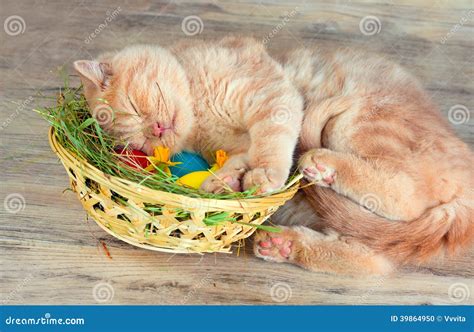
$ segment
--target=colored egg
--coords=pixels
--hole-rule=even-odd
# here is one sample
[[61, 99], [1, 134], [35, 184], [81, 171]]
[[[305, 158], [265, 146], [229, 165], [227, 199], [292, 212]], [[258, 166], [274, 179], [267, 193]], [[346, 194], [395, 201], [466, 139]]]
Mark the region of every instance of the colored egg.
[[211, 174], [209, 171], [196, 171], [198, 172], [193, 172], [185, 175], [179, 178], [176, 183], [180, 185], [181, 185], [197, 189], [199, 189], [202, 184]]
[[203, 157], [196, 153], [187, 151], [183, 151], [172, 156], [171, 158], [171, 162], [180, 162], [181, 164], [169, 167], [172, 174], [178, 177], [182, 177], [189, 173], [200, 171], [207, 171], [210, 166]]
[[131, 167], [136, 168], [146, 168], [150, 163], [148, 159], [146, 154], [139, 150], [128, 149], [120, 148], [116, 148], [115, 151], [116, 152], [121, 155], [120, 158], [124, 163]]

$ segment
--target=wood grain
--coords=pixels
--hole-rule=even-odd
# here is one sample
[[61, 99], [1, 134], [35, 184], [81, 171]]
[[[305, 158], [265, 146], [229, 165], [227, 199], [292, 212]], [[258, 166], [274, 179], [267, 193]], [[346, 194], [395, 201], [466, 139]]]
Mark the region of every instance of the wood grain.
[[[68, 187], [66, 174], [47, 144], [47, 124], [30, 110], [36, 105], [45, 105], [52, 102], [42, 96], [51, 96], [62, 84], [56, 69], [64, 64], [70, 71], [72, 61], [81, 58], [89, 59], [104, 51], [115, 50], [132, 43], [160, 43], [166, 46], [180, 38], [216, 38], [229, 34], [251, 35], [268, 41], [267, 46], [275, 54], [303, 45], [320, 45], [324, 47], [357, 47], [382, 54], [404, 65], [418, 77], [431, 94], [445, 116], [455, 104], [473, 110], [473, 17], [471, 1], [437, 1], [366, 2], [340, 1], [336, 2], [258, 1], [109, 1], [24, 1], [2, 0], [1, 23], [14, 14], [25, 21], [25, 31], [15, 36], [0, 30], [0, 70], [1, 176], [0, 197], [3, 201], [15, 193], [24, 197], [25, 205], [16, 214], [2, 206], [0, 218], [1, 259], [0, 298], [4, 303], [67, 304], [79, 303], [150, 304], [280, 303], [301, 304], [442, 304], [473, 304], [473, 266], [474, 250], [454, 259], [438, 260], [427, 266], [411, 267], [387, 278], [360, 279], [307, 272], [293, 266], [268, 264], [241, 250], [240, 255], [171, 255], [137, 249], [108, 236], [92, 221], [88, 221], [74, 193], [62, 191]], [[202, 33], [186, 37], [181, 27], [183, 19], [191, 15], [198, 15], [203, 23]], [[474, 120], [471, 112], [469, 120], [452, 127], [466, 142], [474, 146]], [[369, 15], [376, 16], [381, 22], [380, 32], [368, 37], [358, 28], [362, 18]], [[451, 296], [457, 286], [471, 293], [463, 298]], [[104, 28], [100, 26], [115, 9], [120, 11]], [[107, 257], [102, 242], [106, 245], [112, 258]], [[100, 32], [90, 39], [96, 28]]]

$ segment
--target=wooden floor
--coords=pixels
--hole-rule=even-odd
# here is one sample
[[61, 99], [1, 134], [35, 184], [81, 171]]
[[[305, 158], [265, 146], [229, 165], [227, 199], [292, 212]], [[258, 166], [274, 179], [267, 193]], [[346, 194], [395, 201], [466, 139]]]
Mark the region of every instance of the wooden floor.
[[[419, 77], [447, 117], [450, 109], [453, 127], [465, 141], [474, 146], [474, 115], [467, 110], [473, 109], [473, 14], [471, 1], [431, 1], [425, 0], [376, 2], [342, 0], [332, 3], [284, 1], [119, 1], [28, 1], [0, 0], [0, 18], [5, 30], [0, 32], [0, 98], [1, 172], [0, 199], [4, 201], [0, 218], [1, 259], [0, 298], [4, 303], [64, 304], [85, 303], [141, 304], [218, 303], [251, 304], [376, 304], [473, 304], [474, 250], [453, 260], [437, 261], [429, 266], [406, 269], [393, 276], [385, 278], [359, 279], [306, 272], [294, 266], [270, 264], [255, 258], [249, 251], [235, 255], [173, 255], [142, 250], [116, 240], [104, 232], [92, 221], [88, 221], [74, 194], [63, 190], [68, 187], [67, 175], [47, 144], [47, 124], [30, 110], [35, 106], [49, 103], [41, 95], [52, 96], [62, 83], [57, 68], [65, 64], [70, 70], [73, 59], [91, 58], [104, 51], [119, 49], [132, 43], [170, 43], [181, 38], [213, 38], [233, 33], [255, 36], [265, 41], [272, 52], [282, 52], [298, 45], [319, 45], [323, 47], [352, 46], [383, 54], [403, 64]], [[204, 23], [195, 30], [181, 28], [184, 17], [196, 15]], [[375, 30], [362, 24], [375, 15]], [[111, 258], [107, 256], [102, 243], [108, 248]]]

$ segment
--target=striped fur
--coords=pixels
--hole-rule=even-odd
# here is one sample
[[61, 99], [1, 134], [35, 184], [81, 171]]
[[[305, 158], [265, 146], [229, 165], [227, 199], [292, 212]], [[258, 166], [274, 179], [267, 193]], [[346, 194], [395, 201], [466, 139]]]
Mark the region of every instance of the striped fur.
[[[446, 252], [453, 253], [472, 244], [474, 237], [474, 157], [468, 146], [456, 137], [418, 82], [400, 67], [382, 58], [347, 50], [328, 52], [304, 49], [292, 52], [283, 62], [286, 72], [304, 96], [306, 105], [299, 148], [301, 155], [299, 167], [315, 185], [305, 188], [305, 198], [319, 215], [312, 227], [290, 226], [277, 236], [262, 231], [256, 235], [255, 250], [258, 257], [280, 262], [291, 262], [312, 270], [351, 274], [382, 274], [390, 272], [393, 266], [424, 261], [436, 254]], [[290, 215], [302, 205], [291, 202], [284, 210]], [[279, 214], [278, 222], [288, 224]]]

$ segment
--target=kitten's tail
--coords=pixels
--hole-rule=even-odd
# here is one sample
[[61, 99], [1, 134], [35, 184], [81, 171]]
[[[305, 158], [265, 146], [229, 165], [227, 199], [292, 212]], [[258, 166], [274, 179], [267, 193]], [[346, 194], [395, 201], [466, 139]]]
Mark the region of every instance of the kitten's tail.
[[391, 221], [368, 211], [349, 199], [329, 189], [316, 186], [306, 187], [308, 200], [325, 221], [326, 225], [345, 235], [353, 237], [364, 244], [398, 264], [402, 264], [410, 262], [422, 262], [436, 254], [446, 252], [452, 254], [460, 249], [474, 243], [474, 195], [472, 191], [465, 194], [465, 197], [458, 197], [447, 203], [434, 207], [427, 211], [420, 217], [411, 221]]

